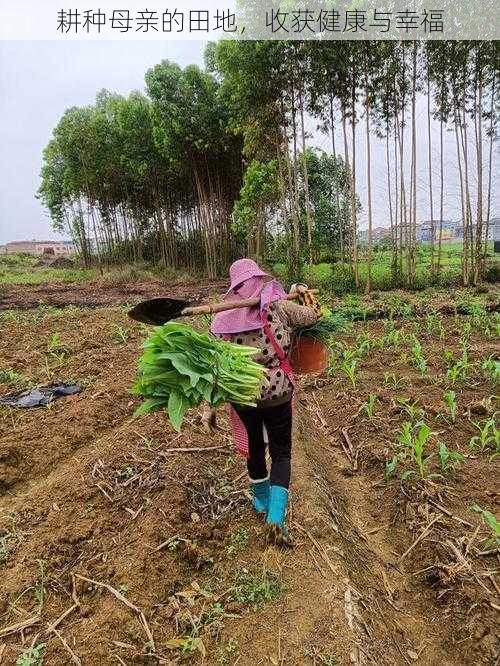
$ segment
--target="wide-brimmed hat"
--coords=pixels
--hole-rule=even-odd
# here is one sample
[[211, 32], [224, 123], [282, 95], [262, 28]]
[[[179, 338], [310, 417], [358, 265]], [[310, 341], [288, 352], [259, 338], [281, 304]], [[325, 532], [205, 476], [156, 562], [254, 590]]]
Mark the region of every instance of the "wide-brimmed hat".
[[234, 262], [231, 266], [229, 271], [230, 277], [230, 285], [228, 293], [236, 288], [248, 279], [255, 277], [267, 277], [268, 273], [264, 272], [257, 264], [255, 261], [247, 258], [243, 258]]

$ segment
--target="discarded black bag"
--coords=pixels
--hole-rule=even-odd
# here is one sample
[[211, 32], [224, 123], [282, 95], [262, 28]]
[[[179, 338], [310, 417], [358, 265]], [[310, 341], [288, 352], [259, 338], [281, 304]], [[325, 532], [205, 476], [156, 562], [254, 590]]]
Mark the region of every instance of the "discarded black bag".
[[54, 382], [50, 384], [38, 387], [16, 394], [11, 394], [4, 396], [0, 396], [0, 405], [5, 405], [18, 408], [30, 408], [34, 407], [45, 406], [58, 398], [79, 393], [83, 390], [79, 384], [71, 383]]

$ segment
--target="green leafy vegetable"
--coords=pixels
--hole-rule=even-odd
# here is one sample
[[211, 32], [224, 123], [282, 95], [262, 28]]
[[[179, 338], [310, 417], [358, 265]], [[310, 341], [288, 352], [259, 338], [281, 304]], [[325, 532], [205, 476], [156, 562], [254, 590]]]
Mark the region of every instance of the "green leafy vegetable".
[[249, 406], [255, 405], [265, 381], [265, 368], [249, 358], [258, 351], [254, 348], [222, 341], [207, 334], [201, 334], [184, 324], [170, 322], [156, 329], [143, 345], [144, 351], [139, 361], [139, 374], [131, 392], [146, 399], [134, 414], [140, 415], [165, 408], [174, 428], [179, 432], [186, 411], [205, 401], [215, 407], [225, 402]]
[[329, 342], [330, 337], [332, 333], [345, 327], [347, 323], [346, 319], [342, 314], [336, 313], [321, 318], [314, 324], [310, 326], [304, 326], [295, 328], [293, 332], [295, 338], [304, 337], [314, 338], [325, 344]]

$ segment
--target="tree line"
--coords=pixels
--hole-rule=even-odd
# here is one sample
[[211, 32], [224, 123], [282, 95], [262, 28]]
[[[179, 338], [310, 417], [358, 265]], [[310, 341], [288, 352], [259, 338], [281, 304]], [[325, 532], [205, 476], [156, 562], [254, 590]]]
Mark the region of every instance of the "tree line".
[[[416, 278], [418, 199], [417, 141], [428, 145], [426, 162], [431, 231], [429, 273], [435, 281], [441, 274], [445, 179], [444, 132], [454, 133], [463, 225], [462, 280], [465, 285], [478, 283], [485, 271], [493, 185], [493, 147], [497, 132], [498, 72], [494, 42], [339, 41], [335, 42], [223, 41], [207, 45], [204, 69], [164, 61], [146, 73], [146, 92], [121, 96], [101, 90], [92, 106], [66, 110], [44, 152], [39, 196], [57, 230], [69, 229], [85, 263], [152, 260], [170, 268], [204, 272], [210, 279], [224, 273], [232, 259], [245, 253], [265, 262], [284, 260], [291, 276], [298, 277], [305, 262], [341, 262], [351, 274], [356, 288], [372, 289], [374, 187], [385, 190], [389, 206], [392, 284], [414, 286]], [[373, 136], [385, 140], [385, 176], [374, 178], [371, 153]], [[307, 127], [312, 121], [331, 143], [329, 152], [314, 150]], [[416, 97], [426, 98], [427, 136], [416, 135]], [[359, 216], [362, 205], [368, 220], [367, 243], [359, 243]], [[361, 169], [367, 182], [366, 196], [360, 201], [359, 182]], [[434, 147], [430, 121], [439, 122], [438, 145]], [[436, 149], [440, 157], [436, 183], [432, 155]], [[363, 132], [366, 147], [361, 155], [355, 138]], [[360, 260], [366, 265], [366, 275], [360, 279]]]

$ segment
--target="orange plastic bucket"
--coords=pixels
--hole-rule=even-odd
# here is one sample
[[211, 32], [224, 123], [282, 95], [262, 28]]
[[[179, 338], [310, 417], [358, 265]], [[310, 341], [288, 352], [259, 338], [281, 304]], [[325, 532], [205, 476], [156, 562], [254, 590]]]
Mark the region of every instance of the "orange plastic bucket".
[[328, 367], [329, 355], [329, 350], [323, 343], [313, 338], [305, 337], [300, 337], [295, 339], [292, 345], [290, 356], [290, 363], [293, 369], [296, 374], [302, 374], [323, 372]]

